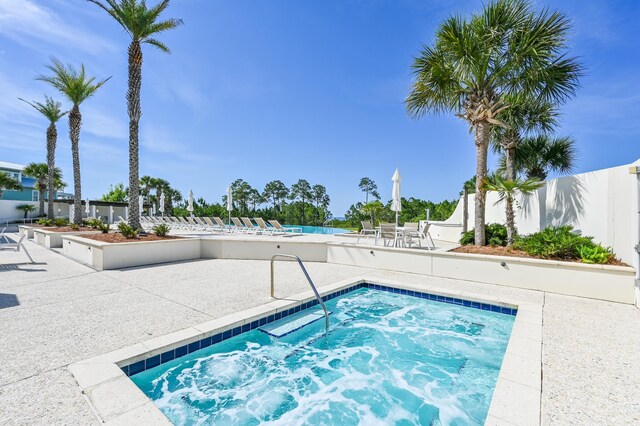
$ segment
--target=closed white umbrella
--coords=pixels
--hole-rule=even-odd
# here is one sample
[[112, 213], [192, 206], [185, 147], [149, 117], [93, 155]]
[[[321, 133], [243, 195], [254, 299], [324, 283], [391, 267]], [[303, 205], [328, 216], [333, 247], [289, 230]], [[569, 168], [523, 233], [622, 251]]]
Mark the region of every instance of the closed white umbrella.
[[228, 185], [227, 194], [227, 201], [228, 221], [229, 226], [230, 224], [230, 216], [231, 212], [233, 209], [233, 204], [232, 187]]
[[88, 198], [85, 201], [85, 212], [89, 217], [90, 209], [90, 202]]
[[192, 218], [194, 209], [193, 204], [194, 199], [193, 198], [193, 193], [191, 189], [189, 193], [188, 200], [187, 211], [190, 212], [191, 216]]
[[398, 225], [398, 215], [402, 208], [401, 201], [400, 187], [401, 181], [401, 177], [397, 168], [392, 178], [393, 185], [392, 192], [392, 202], [391, 209], [396, 212], [396, 228]]
[[140, 195], [138, 200], [139, 202], [139, 217], [142, 217], [143, 210], [144, 206], [143, 207], [144, 201], [144, 196], [142, 195]]
[[159, 210], [162, 214], [162, 216], [164, 216], [165, 208], [165, 196], [163, 191], [160, 196], [159, 201], [160, 205], [159, 206]]

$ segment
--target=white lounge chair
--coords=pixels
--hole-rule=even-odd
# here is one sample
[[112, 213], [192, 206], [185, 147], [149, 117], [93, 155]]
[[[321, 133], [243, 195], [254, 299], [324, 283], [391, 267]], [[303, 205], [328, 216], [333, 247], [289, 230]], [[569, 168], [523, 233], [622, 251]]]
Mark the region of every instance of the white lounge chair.
[[368, 240], [369, 236], [374, 236], [375, 242], [377, 246], [378, 231], [373, 226], [371, 222], [372, 221], [361, 221], [362, 228], [359, 234], [357, 239], [356, 244], [358, 244], [361, 238], [365, 236], [365, 244]]
[[222, 230], [230, 233], [234, 231], [234, 228], [225, 224], [223, 220], [219, 217], [215, 217], [213, 218], [218, 227]]
[[286, 235], [302, 235], [302, 228], [292, 227], [284, 227], [276, 220], [269, 220], [269, 222], [275, 230], [272, 232], [281, 233], [282, 233]]
[[23, 242], [27, 234], [23, 234], [19, 239], [17, 243], [4, 243], [0, 244], [0, 251], [10, 251], [19, 252], [21, 248], [25, 253], [29, 259], [31, 263], [35, 263], [33, 259], [30, 255], [23, 243]]
[[242, 233], [246, 233], [252, 230], [253, 229], [250, 229], [240, 221], [240, 219], [236, 217], [231, 217], [231, 221], [233, 222], [234, 226], [234, 231], [240, 232]]
[[262, 218], [258, 217], [253, 218], [253, 219], [257, 224], [261, 233], [264, 235], [264, 234], [269, 233], [273, 236], [273, 234], [275, 229], [274, 228], [267, 225], [265, 221]]
[[251, 221], [248, 217], [240, 217], [241, 220], [247, 228], [247, 232], [252, 232], [257, 233], [259, 230]]
[[10, 242], [6, 235], [5, 236], [6, 227], [2, 227], [4, 228], [0, 231], [0, 242], [1, 244], [4, 239], [6, 243], [10, 243]]

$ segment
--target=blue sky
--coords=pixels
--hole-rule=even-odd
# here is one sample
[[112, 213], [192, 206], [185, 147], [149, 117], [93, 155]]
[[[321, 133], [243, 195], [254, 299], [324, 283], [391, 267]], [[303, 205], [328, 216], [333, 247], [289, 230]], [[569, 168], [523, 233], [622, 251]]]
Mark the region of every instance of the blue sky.
[[[403, 177], [403, 195], [435, 200], [457, 197], [461, 184], [475, 172], [475, 148], [464, 121], [451, 116], [428, 116], [419, 120], [409, 119], [402, 104], [411, 83], [410, 66], [422, 43], [430, 44], [438, 24], [453, 12], [464, 14], [481, 9], [481, 1], [461, 0], [338, 0], [316, 1], [276, 0], [173, 0], [166, 17], [183, 18], [185, 25], [161, 38], [174, 51], [168, 56], [147, 45], [143, 70], [141, 141], [141, 173], [166, 178], [185, 195], [190, 190], [210, 201], [220, 201], [228, 183], [240, 177], [261, 190], [266, 182], [277, 178], [290, 185], [301, 178], [327, 186], [333, 214], [341, 217], [350, 204], [363, 198], [356, 186], [363, 175], [376, 180], [384, 199], [390, 198], [392, 173], [397, 166]], [[127, 37], [120, 28], [99, 8], [82, 0], [0, 0], [0, 160], [23, 163], [45, 160], [45, 120], [16, 98], [42, 99], [45, 93], [61, 98], [42, 82], [34, 81], [52, 55], [70, 64], [84, 63], [91, 74], [112, 79], [82, 106], [81, 154], [83, 197], [100, 197], [111, 184], [128, 180], [128, 120], [125, 107]], [[571, 54], [580, 57], [588, 72], [576, 97], [563, 107], [560, 134], [576, 138], [579, 154], [576, 173], [630, 163], [640, 157], [640, 73], [639, 35], [640, 1], [571, 0], [536, 2], [539, 7], [549, 5], [569, 15], [575, 26], [570, 41]], [[68, 183], [72, 184], [70, 146], [65, 118], [59, 126], [57, 159]]]

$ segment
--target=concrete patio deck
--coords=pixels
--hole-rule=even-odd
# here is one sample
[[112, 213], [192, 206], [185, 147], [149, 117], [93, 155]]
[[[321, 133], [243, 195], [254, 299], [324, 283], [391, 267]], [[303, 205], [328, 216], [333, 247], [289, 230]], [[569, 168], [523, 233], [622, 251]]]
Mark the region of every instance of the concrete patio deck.
[[[207, 260], [98, 272], [27, 241], [28, 249], [39, 264], [27, 265], [24, 253], [1, 253], [0, 259], [0, 424], [97, 424], [98, 420], [68, 369], [72, 363], [269, 302], [269, 261]], [[469, 292], [539, 304], [542, 308], [543, 338], [541, 376], [542, 384], [540, 419], [542, 424], [639, 424], [640, 418], [640, 310], [632, 306], [470, 282], [321, 263], [307, 263], [308, 271], [319, 287], [348, 278], [366, 276], [458, 291]], [[309, 290], [295, 263], [278, 263], [277, 295], [286, 296]], [[495, 424], [508, 424], [495, 418]]]

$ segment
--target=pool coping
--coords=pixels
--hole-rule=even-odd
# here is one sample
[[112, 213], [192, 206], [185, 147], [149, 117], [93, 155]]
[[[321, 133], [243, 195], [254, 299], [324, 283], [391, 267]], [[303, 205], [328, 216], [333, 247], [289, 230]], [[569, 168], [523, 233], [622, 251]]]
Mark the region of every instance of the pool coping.
[[[314, 293], [310, 290], [285, 298], [277, 299], [262, 305], [199, 324], [127, 347], [72, 364], [68, 367], [98, 419], [109, 424], [125, 424], [142, 420], [153, 420], [154, 424], [172, 424], [153, 403], [130, 379], [122, 368], [178, 350], [196, 344], [187, 353], [200, 349], [200, 342], [213, 336], [236, 331], [249, 324], [263, 318], [287, 311], [315, 301]], [[374, 289], [378, 286], [398, 289], [400, 291], [424, 293], [442, 297], [441, 302], [458, 304], [454, 300], [464, 300], [490, 306], [501, 306], [517, 310], [511, 335], [507, 346], [485, 424], [540, 424], [542, 349], [542, 304], [516, 302], [512, 300], [462, 291], [452, 291], [423, 284], [412, 284], [368, 275], [340, 281], [322, 287], [320, 293], [323, 297], [333, 294], [337, 296], [361, 287], [366, 284]], [[148, 368], [152, 368], [156, 365], [154, 360]]]

